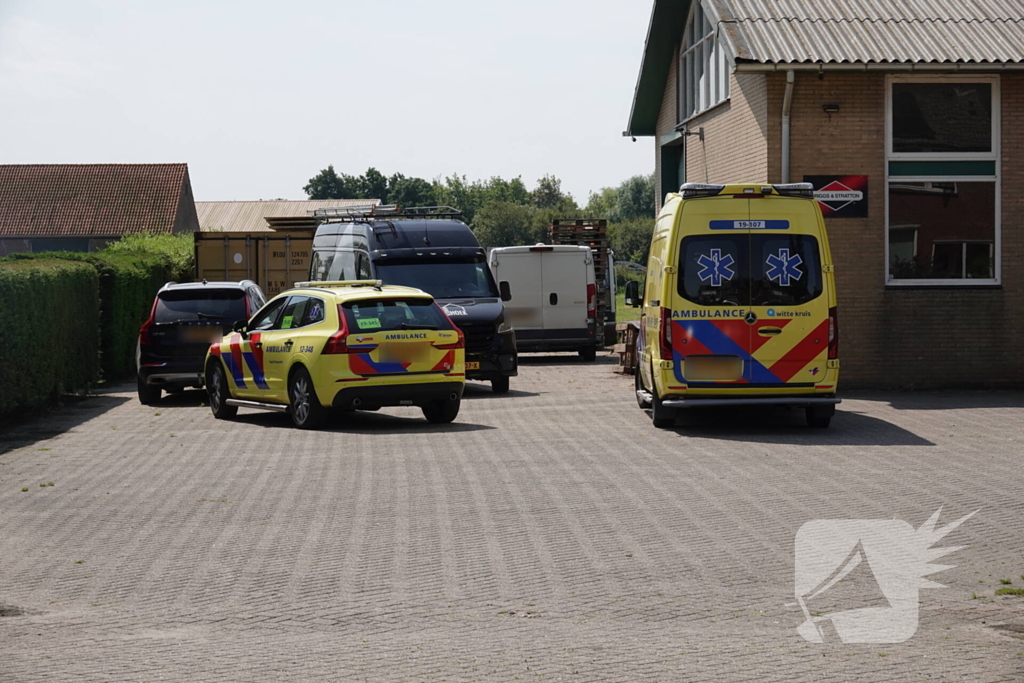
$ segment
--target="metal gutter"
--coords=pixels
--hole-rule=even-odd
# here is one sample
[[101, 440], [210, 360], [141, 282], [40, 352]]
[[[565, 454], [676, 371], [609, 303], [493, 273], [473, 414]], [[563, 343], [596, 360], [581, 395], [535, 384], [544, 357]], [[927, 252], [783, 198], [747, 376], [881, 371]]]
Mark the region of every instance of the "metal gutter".
[[1024, 63], [916, 63], [910, 64], [898, 63], [752, 63], [736, 62], [735, 72], [824, 71], [978, 71], [1024, 71]]
[[781, 126], [782, 124], [781, 152], [782, 156], [781, 165], [781, 183], [786, 184], [790, 182], [790, 150], [791, 128], [791, 112], [792, 100], [795, 78], [794, 70], [788, 70], [786, 73], [786, 83], [782, 111]]

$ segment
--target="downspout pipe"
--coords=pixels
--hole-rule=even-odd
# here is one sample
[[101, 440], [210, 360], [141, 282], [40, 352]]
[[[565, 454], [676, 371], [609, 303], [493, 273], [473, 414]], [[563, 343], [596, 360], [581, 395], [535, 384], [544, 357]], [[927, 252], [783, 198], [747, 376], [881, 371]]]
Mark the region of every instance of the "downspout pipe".
[[786, 83], [783, 104], [781, 122], [781, 155], [782, 159], [781, 168], [781, 183], [785, 184], [790, 182], [790, 135], [791, 125], [790, 118], [795, 75], [793, 70], [786, 71]]

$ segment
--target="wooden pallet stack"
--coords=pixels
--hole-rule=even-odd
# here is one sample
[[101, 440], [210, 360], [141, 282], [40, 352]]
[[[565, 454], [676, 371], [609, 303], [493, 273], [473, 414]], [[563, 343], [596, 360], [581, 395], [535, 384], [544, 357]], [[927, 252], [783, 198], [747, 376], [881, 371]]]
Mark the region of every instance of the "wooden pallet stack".
[[636, 348], [640, 330], [639, 321], [631, 321], [616, 324], [619, 342], [613, 348], [613, 352], [619, 354], [619, 365], [618, 372], [625, 374], [633, 374], [637, 364], [637, 357]]

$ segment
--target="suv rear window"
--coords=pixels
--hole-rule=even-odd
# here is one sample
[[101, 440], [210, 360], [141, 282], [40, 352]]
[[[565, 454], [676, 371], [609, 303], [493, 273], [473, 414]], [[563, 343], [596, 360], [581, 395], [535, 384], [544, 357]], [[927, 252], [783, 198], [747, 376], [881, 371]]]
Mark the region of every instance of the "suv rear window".
[[385, 300], [370, 300], [345, 303], [343, 307], [349, 332], [371, 332], [413, 329], [451, 330], [452, 326], [447, 317], [431, 299], [387, 299]]
[[735, 234], [687, 236], [681, 242], [678, 287], [679, 294], [692, 303], [710, 306], [745, 306], [800, 305], [817, 298], [823, 291], [818, 241], [811, 235], [751, 234]]
[[230, 322], [248, 318], [245, 302], [245, 293], [239, 289], [198, 289], [169, 290], [158, 295], [154, 319], [154, 323], [172, 323], [202, 320], [207, 321], [225, 321]]

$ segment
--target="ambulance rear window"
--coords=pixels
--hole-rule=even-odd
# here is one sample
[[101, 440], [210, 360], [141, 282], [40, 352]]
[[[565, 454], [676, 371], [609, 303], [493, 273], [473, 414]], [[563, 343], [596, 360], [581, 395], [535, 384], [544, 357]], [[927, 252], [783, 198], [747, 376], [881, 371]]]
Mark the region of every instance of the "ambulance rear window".
[[812, 236], [769, 233], [748, 235], [748, 233], [687, 236], [681, 242], [678, 285], [679, 294], [689, 301], [706, 306], [745, 306], [798, 305], [809, 302], [822, 294], [823, 288], [818, 241]]
[[367, 333], [407, 329], [449, 330], [453, 329], [447, 317], [432, 299], [402, 299], [365, 300], [344, 304], [343, 309], [349, 330], [356, 332], [361, 331]]

